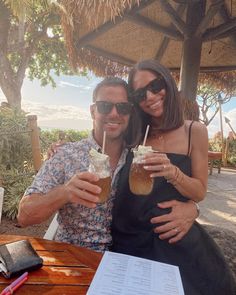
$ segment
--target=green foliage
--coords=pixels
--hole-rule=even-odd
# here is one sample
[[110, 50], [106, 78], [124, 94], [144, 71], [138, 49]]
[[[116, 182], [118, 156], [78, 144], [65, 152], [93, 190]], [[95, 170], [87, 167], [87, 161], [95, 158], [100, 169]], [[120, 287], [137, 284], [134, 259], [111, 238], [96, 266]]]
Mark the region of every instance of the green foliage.
[[3, 214], [7, 217], [11, 219], [15, 219], [17, 215], [18, 211], [18, 207], [20, 200], [24, 193], [27, 187], [32, 183], [33, 179], [33, 170], [25, 167], [26, 168], [22, 171], [18, 170], [19, 169], [14, 168], [10, 170], [6, 170], [3, 174], [4, 180], [3, 178], [3, 183], [5, 190], [4, 199], [3, 210]]
[[[228, 146], [227, 163], [229, 166], [236, 167], [236, 139], [233, 139], [229, 141]], [[220, 151], [222, 150], [221, 146], [222, 146], [221, 142], [221, 138], [217, 136], [209, 141], [209, 150], [214, 151]], [[215, 164], [219, 163], [217, 161], [219, 160], [215, 160], [214, 163]], [[226, 138], [224, 141], [224, 145], [226, 146]]]
[[[3, 214], [9, 218], [14, 219], [17, 215], [19, 202], [27, 187], [32, 183], [34, 172], [32, 161], [32, 153], [29, 133], [28, 133], [26, 113], [22, 111], [1, 107], [0, 110], [0, 182], [5, 189], [3, 209]], [[67, 130], [65, 131], [55, 130], [40, 132], [42, 156], [45, 156], [48, 149], [52, 143], [57, 142], [59, 138], [63, 138], [66, 141], [78, 141], [88, 136], [88, 131], [83, 131]]]
[[21, 88], [26, 75], [32, 80], [36, 78], [40, 80], [42, 86], [50, 84], [55, 88], [54, 76], [62, 74], [66, 75], [79, 74], [77, 75], [87, 76], [87, 69], [76, 72], [72, 72], [69, 65], [67, 52], [65, 46], [65, 41], [62, 33], [60, 15], [58, 7], [53, 0], [40, 0], [36, 1], [32, 0], [0, 0], [0, 18], [1, 22], [0, 29], [0, 62], [1, 66], [0, 77], [0, 86], [7, 99], [10, 106], [20, 108], [21, 106]]
[[41, 146], [42, 153], [44, 157], [45, 158], [47, 151], [51, 144], [59, 141], [60, 140], [64, 140], [68, 142], [72, 142], [79, 141], [82, 139], [87, 137], [88, 135], [88, 131], [65, 130], [63, 131], [62, 131], [58, 129], [47, 131], [49, 130], [41, 130], [40, 134]]
[[0, 176], [2, 184], [5, 189], [4, 199], [3, 212], [7, 217], [14, 219], [17, 215], [18, 205], [19, 201], [23, 194], [25, 189], [31, 181], [33, 173], [32, 162], [32, 154], [29, 133], [28, 133], [26, 113], [22, 111], [1, 107], [0, 112]]
[[[233, 94], [230, 91], [229, 93], [225, 92], [219, 87], [213, 84], [213, 85], [206, 83], [201, 82], [198, 86], [197, 99], [201, 116], [201, 121], [207, 126], [211, 123], [214, 118], [219, 110], [219, 95], [220, 97], [221, 104], [227, 103], [231, 98]], [[210, 112], [211, 113], [211, 117], [209, 117]], [[222, 93], [224, 93], [224, 96], [222, 96]]]
[[[56, 74], [57, 76], [61, 75], [59, 74], [70, 75], [74, 74], [69, 67], [68, 62], [66, 50], [64, 44], [64, 40], [62, 37], [61, 29], [59, 25], [54, 25], [51, 29], [52, 36], [41, 40], [38, 43], [37, 50], [30, 60], [27, 74], [31, 81], [36, 78], [40, 80], [42, 87], [50, 83], [52, 87], [56, 86], [52, 73]], [[54, 16], [55, 22], [59, 23], [59, 19], [55, 20], [59, 17]]]
[[[44, 6], [40, 4], [41, 0], [37, 5], [31, 3], [33, 10], [28, 16], [28, 20], [26, 21], [25, 26], [30, 25], [30, 30], [26, 30], [24, 38], [26, 44], [34, 44], [34, 50], [29, 61], [27, 75], [32, 80], [35, 78], [41, 80], [41, 85], [44, 86], [50, 84], [55, 88], [55, 83], [52, 75], [50, 74], [53, 72], [57, 75], [63, 74], [68, 75], [73, 74], [69, 67], [67, 56], [67, 54], [64, 43], [64, 39], [62, 35], [60, 23], [60, 18], [58, 14], [48, 8], [46, 11]], [[14, 51], [8, 55], [12, 66], [16, 71], [19, 67], [22, 60], [21, 52]], [[16, 21], [15, 25], [18, 30], [19, 27], [19, 23]]]
[[30, 144], [30, 139], [28, 133], [26, 133], [27, 127], [27, 122], [26, 113], [22, 111], [6, 108], [1, 107], [0, 110], [0, 164], [8, 169], [23, 167], [26, 161], [27, 165], [32, 165], [32, 154]]
[[232, 166], [236, 167], [236, 139], [229, 141], [229, 148], [228, 157], [228, 161]]
[[26, 17], [28, 17], [33, 14], [33, 9], [38, 5], [42, 6], [44, 9], [48, 9], [49, 2], [51, 2], [52, 1], [44, 0], [36, 0], [38, 1], [32, 0], [3, 0], [3, 1], [7, 6], [7, 7], [11, 8], [12, 11], [15, 16], [22, 20], [23, 19]]
[[214, 138], [210, 140], [209, 141], [209, 149], [210, 151], [214, 151], [218, 152], [222, 150], [221, 138], [215, 137], [217, 138]]

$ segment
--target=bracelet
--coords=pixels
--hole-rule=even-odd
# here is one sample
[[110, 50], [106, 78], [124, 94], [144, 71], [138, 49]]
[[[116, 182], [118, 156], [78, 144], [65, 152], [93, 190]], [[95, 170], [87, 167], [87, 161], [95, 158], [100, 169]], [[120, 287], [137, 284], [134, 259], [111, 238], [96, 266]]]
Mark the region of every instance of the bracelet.
[[180, 185], [183, 181], [184, 177], [184, 173], [176, 166], [175, 167], [175, 174], [174, 178], [171, 178], [167, 179], [167, 182], [170, 183], [175, 186], [179, 183]]
[[192, 202], [195, 206], [198, 214], [197, 219], [199, 217], [201, 212], [200, 213], [200, 208], [199, 204], [192, 200], [191, 199]]

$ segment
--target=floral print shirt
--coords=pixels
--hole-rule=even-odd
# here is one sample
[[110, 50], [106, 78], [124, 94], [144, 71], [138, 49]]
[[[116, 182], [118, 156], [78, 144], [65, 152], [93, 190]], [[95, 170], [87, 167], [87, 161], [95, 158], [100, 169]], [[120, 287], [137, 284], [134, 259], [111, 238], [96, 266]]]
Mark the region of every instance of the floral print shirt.
[[[119, 172], [125, 163], [128, 150], [124, 149], [112, 178], [111, 193], [108, 201], [102, 204], [98, 204], [95, 208], [91, 209], [79, 204], [77, 205], [70, 203], [68, 203], [61, 208], [58, 213], [58, 219], [59, 227], [55, 239], [60, 241], [74, 244], [92, 249], [96, 251], [104, 251], [108, 249], [112, 242], [110, 226], [111, 228], [112, 210], [114, 198], [116, 192]], [[75, 173], [80, 172], [87, 171], [89, 166], [89, 152], [92, 147], [98, 151], [102, 149], [96, 142], [91, 134], [87, 139], [72, 143], [68, 143], [60, 147], [55, 155], [50, 159], [46, 161], [36, 176], [31, 186], [26, 190], [25, 195], [29, 195], [35, 193], [45, 194], [58, 185], [65, 184]]]

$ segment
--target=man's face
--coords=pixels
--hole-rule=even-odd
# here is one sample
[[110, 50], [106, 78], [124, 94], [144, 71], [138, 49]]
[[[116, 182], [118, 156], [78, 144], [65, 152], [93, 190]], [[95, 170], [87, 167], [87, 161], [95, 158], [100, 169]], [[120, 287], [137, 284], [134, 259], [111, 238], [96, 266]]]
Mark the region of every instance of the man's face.
[[[128, 126], [130, 115], [128, 114], [119, 114], [115, 106], [112, 107], [111, 111], [106, 114], [101, 114], [98, 109], [98, 106], [92, 104], [91, 109], [91, 113], [94, 123], [94, 135], [96, 139], [100, 145], [102, 144], [103, 134], [106, 130], [106, 137], [108, 140], [123, 139], [124, 132], [125, 132]], [[99, 89], [97, 95], [96, 102], [102, 101], [114, 103], [114, 104], [119, 103], [128, 103], [127, 93], [123, 86], [104, 86]]]

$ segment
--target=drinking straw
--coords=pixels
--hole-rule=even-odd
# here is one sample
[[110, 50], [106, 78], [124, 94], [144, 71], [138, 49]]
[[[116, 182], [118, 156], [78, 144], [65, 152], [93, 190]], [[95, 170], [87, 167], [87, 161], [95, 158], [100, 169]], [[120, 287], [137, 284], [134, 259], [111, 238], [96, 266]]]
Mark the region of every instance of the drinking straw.
[[[12, 288], [12, 290], [13, 292], [19, 288], [20, 286], [24, 284], [24, 282], [28, 280], [28, 276], [24, 278], [23, 278], [19, 283]], [[13, 293], [9, 293], [9, 295], [11, 294]]]
[[106, 131], [104, 131], [103, 136], [102, 150], [102, 154], [106, 153], [105, 152], [105, 148], [106, 136]]
[[148, 134], [150, 126], [151, 125], [147, 125], [145, 134], [143, 142], [143, 146], [145, 146]]
[[0, 295], [8, 295], [13, 294], [13, 292], [21, 286], [28, 278], [28, 272], [26, 272], [14, 281], [1, 292]]

